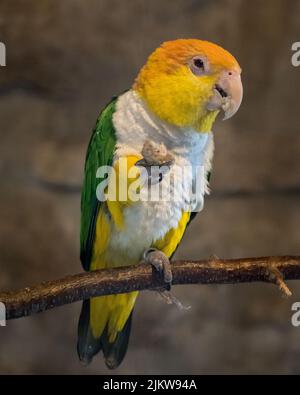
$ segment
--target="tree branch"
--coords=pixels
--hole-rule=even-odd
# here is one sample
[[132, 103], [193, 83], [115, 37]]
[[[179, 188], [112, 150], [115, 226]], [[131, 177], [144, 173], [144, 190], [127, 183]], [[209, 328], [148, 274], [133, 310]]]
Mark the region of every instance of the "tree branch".
[[[7, 319], [17, 318], [44, 311], [56, 307], [97, 296], [124, 293], [134, 291], [151, 290], [164, 286], [163, 280], [160, 275], [152, 270], [151, 266], [142, 263], [134, 266], [89, 272], [69, 276], [59, 280], [42, 283], [36, 286], [15, 291], [0, 293], [0, 302], [5, 303]], [[300, 256], [285, 256], [281, 257], [270, 257], [235, 259], [222, 260], [214, 257], [209, 260], [193, 261], [172, 261], [173, 284], [232, 284], [250, 282], [267, 282], [277, 284], [286, 297], [292, 295], [284, 281], [300, 279]]]

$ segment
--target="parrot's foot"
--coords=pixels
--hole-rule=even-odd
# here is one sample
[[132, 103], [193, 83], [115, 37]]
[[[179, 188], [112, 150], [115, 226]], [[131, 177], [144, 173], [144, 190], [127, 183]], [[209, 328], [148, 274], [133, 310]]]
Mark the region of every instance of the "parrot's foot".
[[143, 158], [137, 162], [136, 161], [136, 166], [143, 167], [146, 171], [146, 181], [148, 182], [148, 186], [155, 185], [161, 182], [163, 178], [169, 171], [174, 162], [174, 157], [168, 152], [163, 144], [156, 145], [146, 139], [141, 153]]
[[136, 165], [145, 169], [145, 172], [143, 176], [144, 184], [148, 183], [149, 188], [150, 187], [157, 184], [161, 182], [163, 178], [170, 170], [170, 162], [166, 162], [161, 165], [151, 165], [147, 163], [144, 159], [142, 159], [137, 162], [136, 161]]
[[162, 273], [163, 275], [164, 280], [167, 286], [168, 291], [171, 287], [172, 277], [171, 264], [169, 259], [163, 252], [158, 250], [154, 248], [149, 248], [144, 252], [143, 257], [145, 262], [151, 265], [155, 268], [157, 272]]

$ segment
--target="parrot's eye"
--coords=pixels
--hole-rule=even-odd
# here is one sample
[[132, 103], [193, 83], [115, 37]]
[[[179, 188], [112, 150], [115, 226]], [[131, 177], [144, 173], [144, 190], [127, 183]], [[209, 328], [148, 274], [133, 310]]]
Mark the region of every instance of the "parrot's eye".
[[192, 62], [194, 62], [194, 66], [199, 69], [204, 69], [204, 63], [202, 59], [198, 58], [197, 58]]
[[190, 63], [190, 68], [193, 73], [194, 74], [198, 76], [204, 74], [206, 71], [206, 60], [198, 56], [197, 56], [193, 58]]

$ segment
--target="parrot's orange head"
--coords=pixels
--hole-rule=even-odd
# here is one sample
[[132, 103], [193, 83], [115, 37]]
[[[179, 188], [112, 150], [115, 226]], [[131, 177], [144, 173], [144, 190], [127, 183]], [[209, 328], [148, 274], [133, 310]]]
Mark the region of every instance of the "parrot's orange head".
[[167, 122], [180, 127], [192, 127], [199, 131], [204, 132], [209, 132], [218, 113], [223, 109], [226, 120], [236, 113], [242, 101], [243, 91], [241, 80], [241, 69], [237, 61], [230, 53], [219, 46], [210, 42], [193, 39], [180, 39], [173, 41], [166, 42], [151, 54], [146, 64], [141, 70], [136, 80], [133, 88], [145, 101], [149, 107], [158, 117]]

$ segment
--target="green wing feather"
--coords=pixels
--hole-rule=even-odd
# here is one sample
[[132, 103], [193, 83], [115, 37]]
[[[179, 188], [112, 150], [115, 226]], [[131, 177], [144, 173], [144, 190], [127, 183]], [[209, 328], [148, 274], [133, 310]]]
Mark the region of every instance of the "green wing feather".
[[97, 187], [102, 180], [96, 177], [97, 169], [101, 166], [112, 164], [116, 141], [115, 131], [112, 120], [116, 105], [117, 97], [115, 97], [104, 109], [97, 120], [88, 148], [86, 158], [84, 179], [81, 197], [81, 219], [80, 242], [80, 258], [84, 269], [89, 270], [92, 255], [96, 222], [98, 213], [101, 204], [96, 196], [96, 191]]

